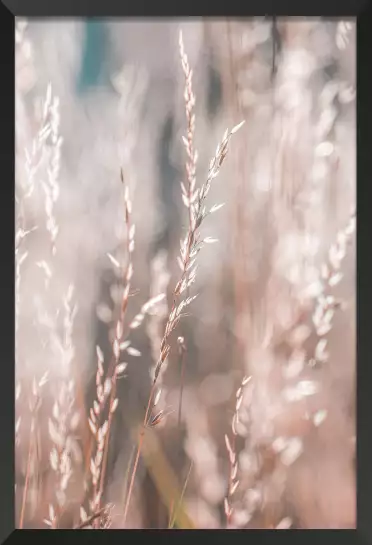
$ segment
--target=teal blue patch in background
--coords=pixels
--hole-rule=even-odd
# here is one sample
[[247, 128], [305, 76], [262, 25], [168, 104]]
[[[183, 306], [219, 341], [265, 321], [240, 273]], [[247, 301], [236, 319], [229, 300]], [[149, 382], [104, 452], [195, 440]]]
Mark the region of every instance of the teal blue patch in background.
[[108, 84], [108, 66], [109, 62], [108, 55], [108, 42], [107, 29], [104, 22], [92, 19], [89, 19], [85, 24], [83, 43], [82, 62], [80, 72], [78, 78], [78, 92], [83, 92], [93, 87]]

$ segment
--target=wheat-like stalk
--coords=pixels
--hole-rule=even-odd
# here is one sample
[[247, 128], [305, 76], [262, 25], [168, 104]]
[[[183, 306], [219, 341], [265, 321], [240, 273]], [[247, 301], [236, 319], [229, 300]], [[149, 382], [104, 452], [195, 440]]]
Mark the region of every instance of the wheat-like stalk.
[[[112, 356], [105, 381], [104, 378], [104, 354], [98, 345], [97, 350], [96, 398], [90, 411], [89, 426], [97, 446], [95, 456], [90, 458], [90, 466], [93, 488], [93, 496], [90, 502], [92, 514], [101, 509], [101, 500], [105, 479], [105, 475], [108, 453], [110, 431], [113, 415], [117, 408], [118, 402], [116, 395], [117, 378], [125, 371], [126, 364], [120, 361], [122, 351], [128, 347], [123, 342], [124, 322], [131, 286], [131, 281], [133, 274], [133, 268], [132, 255], [135, 245], [134, 237], [135, 233], [135, 227], [131, 220], [132, 205], [129, 196], [129, 189], [125, 183], [123, 171], [121, 171], [121, 179], [124, 189], [124, 215], [127, 232], [126, 246], [127, 254], [127, 262], [122, 271], [124, 286], [118, 317], [116, 323], [112, 345]], [[116, 267], [120, 268], [119, 262], [109, 253], [110, 260]], [[103, 414], [106, 405], [109, 414], [105, 418]]]
[[197, 194], [195, 191], [196, 177], [196, 168], [198, 155], [194, 145], [195, 131], [195, 115], [194, 111], [195, 103], [195, 96], [193, 92], [192, 81], [192, 71], [189, 64], [187, 55], [185, 52], [183, 40], [182, 31], [180, 31], [179, 38], [179, 48], [182, 68], [185, 76], [185, 84], [184, 95], [187, 124], [187, 136], [183, 140], [188, 158], [186, 162], [186, 173], [187, 183], [186, 185], [181, 182], [182, 196], [183, 201], [188, 210], [189, 216], [189, 223], [191, 226], [192, 220], [192, 209], [190, 205], [195, 201]]
[[55, 207], [60, 191], [58, 179], [60, 170], [61, 148], [63, 142], [62, 138], [59, 134], [60, 117], [59, 110], [59, 97], [52, 97], [52, 92], [51, 85], [48, 85], [46, 100], [44, 106], [43, 118], [49, 120], [50, 133], [46, 142], [50, 144], [48, 150], [50, 155], [49, 164], [47, 171], [47, 181], [42, 184], [45, 192], [45, 210], [47, 219], [46, 226], [51, 238], [52, 250], [52, 254], [56, 255], [56, 240], [58, 233], [58, 227], [55, 215]]
[[[40, 410], [42, 401], [42, 390], [48, 380], [48, 373], [45, 373], [38, 382], [34, 377], [32, 382], [31, 395], [31, 399], [29, 399], [29, 409], [31, 417], [29, 441], [27, 459], [26, 467], [25, 482], [22, 496], [21, 511], [19, 521], [19, 527], [21, 530], [24, 526], [25, 517], [27, 500], [31, 475], [32, 462], [35, 456], [36, 447], [35, 446], [36, 442], [35, 435], [37, 420], [37, 416]], [[20, 386], [18, 389], [18, 397], [20, 394]]]
[[239, 421], [239, 411], [243, 400], [244, 390], [245, 386], [250, 382], [251, 378], [250, 376], [245, 376], [236, 392], [236, 400], [234, 413], [233, 415], [231, 427], [232, 433], [231, 437], [225, 433], [225, 442], [229, 460], [230, 467], [228, 489], [227, 494], [224, 500], [224, 509], [228, 526], [229, 524], [230, 526], [233, 513], [232, 499], [234, 494], [238, 488], [239, 484], [238, 473], [238, 463], [236, 451], [236, 439], [237, 433], [236, 426]]
[[[173, 301], [170, 313], [168, 317], [160, 347], [160, 353], [155, 368], [153, 381], [140, 434], [136, 457], [134, 463], [123, 516], [125, 525], [126, 520], [143, 441], [145, 429], [148, 425], [156, 425], [164, 416], [163, 412], [151, 417], [152, 411], [160, 396], [157, 391], [157, 380], [170, 351], [169, 341], [171, 333], [175, 330], [183, 315], [183, 311], [197, 296], [191, 296], [181, 300], [181, 295], [195, 282], [197, 268], [196, 261], [197, 255], [205, 243], [216, 242], [210, 237], [200, 239], [200, 228], [207, 215], [218, 210], [221, 205], [214, 206], [207, 212], [205, 204], [213, 179], [217, 177], [228, 152], [230, 140], [233, 134], [237, 132], [244, 122], [242, 122], [230, 131], [226, 131], [221, 142], [217, 147], [215, 155], [210, 162], [208, 174], [205, 182], [191, 193], [188, 191], [182, 195], [185, 206], [189, 209], [189, 221], [188, 231], [185, 237], [181, 242], [180, 255], [178, 260], [181, 271], [181, 275], [173, 291]], [[190, 75], [187, 59], [183, 50], [182, 37], [180, 37], [181, 57], [185, 72]], [[190, 179], [194, 180], [194, 173], [191, 167], [190, 172]], [[190, 76], [186, 80], [186, 86], [192, 84]], [[191, 153], [190, 161], [194, 160], [195, 155]], [[190, 151], [189, 143], [186, 148]]]
[[[96, 398], [90, 411], [89, 426], [96, 444], [96, 455], [90, 459], [90, 469], [93, 487], [93, 497], [90, 503], [90, 508], [93, 514], [101, 509], [101, 500], [104, 487], [109, 445], [110, 432], [113, 416], [118, 406], [119, 401], [116, 395], [117, 381], [123, 374], [128, 363], [120, 360], [124, 352], [133, 357], [140, 356], [140, 352], [132, 346], [128, 336], [131, 330], [138, 328], [142, 323], [145, 317], [166, 295], [162, 294], [155, 295], [141, 307], [141, 309], [126, 327], [124, 322], [129, 299], [133, 274], [133, 265], [132, 256], [135, 246], [135, 227], [131, 219], [132, 207], [128, 187], [125, 183], [123, 171], [121, 171], [121, 180], [124, 186], [124, 214], [127, 233], [126, 246], [127, 262], [122, 271], [124, 286], [119, 311], [119, 315], [116, 321], [112, 345], [112, 357], [104, 380], [104, 356], [101, 348], [97, 346]], [[114, 256], [108, 254], [110, 261], [116, 268], [120, 269], [120, 263]], [[84, 516], [85, 510], [81, 515], [82, 523]], [[103, 416], [107, 407], [107, 417]], [[97, 520], [93, 526], [97, 527]]]
[[319, 339], [316, 346], [314, 356], [309, 363], [314, 366], [318, 363], [325, 363], [329, 356], [326, 350], [327, 344], [326, 336], [330, 331], [332, 327], [332, 322], [336, 309], [340, 307], [341, 303], [334, 296], [326, 293], [333, 289], [343, 278], [343, 274], [340, 269], [342, 262], [346, 255], [347, 247], [350, 243], [356, 226], [356, 220], [355, 211], [353, 210], [349, 219], [347, 226], [339, 231], [336, 238], [336, 242], [332, 244], [328, 252], [328, 262], [323, 264], [321, 271], [321, 281], [319, 285], [319, 292], [316, 301], [315, 309], [312, 318], [316, 333]]
[[73, 333], [74, 321], [77, 311], [77, 306], [72, 304], [74, 288], [71, 284], [64, 300], [65, 313], [64, 324], [64, 339], [60, 346], [61, 351], [63, 375], [52, 410], [52, 414], [48, 421], [48, 429], [50, 438], [53, 444], [49, 457], [50, 465], [57, 481], [55, 489], [56, 505], [51, 504], [53, 515], [49, 520], [49, 525], [53, 528], [58, 527], [58, 521], [66, 504], [66, 493], [73, 471], [74, 438], [73, 434], [79, 424], [80, 414], [75, 408], [75, 382], [71, 377], [72, 365], [75, 353], [73, 341]]

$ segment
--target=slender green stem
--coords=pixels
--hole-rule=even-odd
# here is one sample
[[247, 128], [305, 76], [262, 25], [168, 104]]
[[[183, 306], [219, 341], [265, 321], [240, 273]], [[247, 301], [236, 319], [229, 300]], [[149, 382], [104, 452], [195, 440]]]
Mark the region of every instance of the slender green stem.
[[193, 465], [193, 462], [191, 462], [190, 466], [184, 485], [178, 502], [174, 510], [172, 518], [169, 524], [169, 529], [173, 528], [174, 525], [176, 520], [178, 511], [182, 503], [184, 495], [186, 491], [187, 486], [191, 473]]

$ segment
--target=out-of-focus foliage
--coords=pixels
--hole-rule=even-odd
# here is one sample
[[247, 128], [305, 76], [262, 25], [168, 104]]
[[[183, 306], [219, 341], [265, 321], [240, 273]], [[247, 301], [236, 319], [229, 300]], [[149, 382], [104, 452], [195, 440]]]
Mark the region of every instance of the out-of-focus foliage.
[[[16, 504], [20, 527], [77, 527], [97, 512], [92, 527], [167, 527], [173, 519], [178, 527], [225, 528], [354, 528], [355, 524], [355, 22], [260, 18], [249, 20], [106, 20], [16, 21], [16, 379]], [[187, 185], [185, 142], [188, 138], [185, 111], [185, 82], [178, 45], [180, 28], [192, 75], [195, 110], [196, 188], [206, 182], [210, 160], [226, 128], [246, 122], [232, 138], [226, 159], [207, 199], [207, 206], [226, 204], [207, 217], [200, 230], [207, 244], [197, 256], [198, 270], [186, 296], [197, 295], [171, 338], [153, 425], [145, 436], [127, 518], [123, 517], [138, 436], [143, 418], [180, 269], [176, 259], [190, 222], [179, 182]], [[104, 382], [112, 357], [121, 301], [127, 301], [125, 328], [134, 320], [129, 343], [122, 349], [118, 382]], [[109, 426], [105, 479], [99, 496], [100, 445], [105, 445], [105, 423], [100, 432], [93, 420], [107, 413], [100, 407], [100, 383], [113, 411]], [[121, 273], [130, 253], [134, 276]], [[134, 228], [127, 234], [126, 206]], [[155, 296], [154, 305], [142, 306]]]

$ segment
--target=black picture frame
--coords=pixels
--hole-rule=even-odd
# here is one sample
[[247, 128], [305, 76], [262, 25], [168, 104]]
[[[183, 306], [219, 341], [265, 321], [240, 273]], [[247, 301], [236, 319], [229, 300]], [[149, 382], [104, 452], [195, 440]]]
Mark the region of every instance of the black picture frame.
[[219, 531], [195, 530], [195, 539], [208, 539], [215, 543], [228, 543], [237, 539], [256, 544], [282, 541], [284, 545], [328, 544], [341, 545], [372, 544], [372, 467], [371, 426], [369, 419], [372, 412], [372, 366], [369, 360], [372, 354], [372, 335], [369, 330], [371, 319], [371, 253], [370, 235], [371, 201], [367, 194], [372, 183], [371, 168], [372, 145], [371, 140], [371, 107], [369, 101], [372, 96], [369, 74], [371, 67], [371, 5], [370, 1], [344, 0], [337, 2], [315, 0], [305, 3], [291, 0], [271, 2], [263, 0], [241, 4], [231, 0], [226, 4], [191, 2], [168, 5], [165, 1], [124, 3], [111, 0], [82, 2], [78, 0], [55, 3], [48, 0], [3, 0], [0, 4], [0, 63], [2, 78], [0, 89], [1, 179], [0, 190], [2, 205], [0, 217], [2, 238], [0, 264], [3, 278], [1, 304], [3, 308], [1, 334], [2, 387], [0, 397], [1, 444], [0, 449], [0, 543], [30, 543], [33, 539], [40, 543], [84, 542], [121, 543], [127, 539], [134, 544], [141, 540], [150, 543], [160, 538], [187, 542], [192, 534], [180, 531], [127, 530], [128, 535], [114, 529], [107, 534], [100, 531], [56, 531], [53, 535], [41, 530], [14, 530], [14, 287], [14, 20], [15, 16], [38, 17], [58, 17], [175, 16], [240, 16], [263, 15], [340, 17], [357, 16], [357, 530], [324, 530], [252, 531], [248, 534], [243, 531]]

